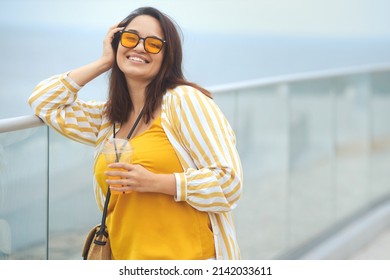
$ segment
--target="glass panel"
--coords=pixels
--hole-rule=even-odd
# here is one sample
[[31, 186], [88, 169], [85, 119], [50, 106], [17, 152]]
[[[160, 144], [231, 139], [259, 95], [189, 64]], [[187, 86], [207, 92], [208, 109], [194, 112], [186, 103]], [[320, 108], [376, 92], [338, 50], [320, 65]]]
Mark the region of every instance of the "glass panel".
[[232, 127], [235, 132], [236, 130], [236, 125], [238, 116], [236, 115], [237, 113], [237, 103], [238, 93], [234, 91], [227, 91], [225, 92], [213, 94], [213, 98], [214, 100], [222, 111]]
[[91, 227], [99, 223], [101, 218], [100, 213], [95, 201], [92, 182], [93, 178], [93, 158], [94, 148], [90, 146], [84, 145], [66, 138], [53, 130], [50, 130], [50, 220], [49, 259], [81, 259], [81, 254], [82, 248], [85, 238]]
[[336, 163], [335, 185], [337, 189], [336, 211], [338, 220], [344, 220], [360, 210], [369, 203], [369, 193], [368, 188], [370, 156], [370, 112], [369, 108], [370, 100], [370, 80], [368, 75], [355, 75], [339, 79], [336, 88], [337, 92], [336, 99], [336, 135], [335, 143]]
[[274, 257], [284, 250], [286, 239], [285, 209], [286, 203], [287, 159], [288, 148], [287, 121], [286, 108], [288, 99], [285, 86], [276, 86], [245, 90], [238, 92], [236, 102], [237, 110], [235, 117], [238, 150], [241, 158], [244, 172], [244, 184], [243, 195], [238, 207], [235, 211], [237, 232], [243, 258], [248, 259], [268, 259]]
[[333, 198], [334, 194], [332, 176], [333, 120], [333, 100], [330, 88], [333, 80], [319, 80], [294, 83], [290, 85], [291, 106], [290, 111], [290, 152], [290, 170], [288, 198], [288, 222], [289, 246], [293, 248], [303, 244], [315, 237], [333, 222]]
[[47, 251], [47, 188], [48, 184], [47, 179], [48, 166], [47, 127], [39, 127], [30, 129], [0, 134], [0, 259], [46, 259]]
[[390, 72], [386, 72], [382, 73], [376, 73], [371, 76], [372, 89], [373, 91], [371, 104], [372, 120], [371, 119], [372, 126], [371, 131], [372, 135], [371, 150], [370, 186], [370, 192], [372, 200], [382, 200], [389, 197], [390, 193], [390, 120]]

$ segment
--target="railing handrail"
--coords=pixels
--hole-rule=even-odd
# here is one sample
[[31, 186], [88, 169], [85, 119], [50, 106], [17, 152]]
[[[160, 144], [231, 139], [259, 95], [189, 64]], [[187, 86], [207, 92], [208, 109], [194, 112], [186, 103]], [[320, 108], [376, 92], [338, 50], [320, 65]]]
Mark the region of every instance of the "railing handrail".
[[0, 133], [6, 132], [10, 132], [18, 130], [26, 129], [40, 126], [44, 125], [44, 123], [40, 118], [35, 115], [24, 115], [26, 116], [13, 117], [15, 118], [0, 119]]
[[248, 89], [261, 86], [269, 86], [281, 83], [285, 83], [324, 78], [329, 78], [337, 76], [342, 76], [366, 73], [367, 72], [375, 72], [390, 71], [390, 61], [385, 63], [373, 64], [370, 65], [354, 66], [342, 68], [337, 68], [325, 70], [307, 72], [303, 72], [294, 74], [281, 75], [272, 77], [255, 79], [213, 86], [207, 88], [210, 92], [214, 93], [218, 93], [226, 91], [233, 91], [237, 90]]
[[[208, 90], [213, 93], [219, 93], [225, 91], [231, 91], [247, 89], [262, 86], [269, 86], [281, 83], [285, 83], [324, 78], [329, 78], [337, 76], [341, 76], [357, 74], [369, 72], [375, 72], [390, 71], [390, 62], [385, 63], [375, 64], [370, 65], [356, 66], [317, 71], [306, 72], [294, 74], [284, 75], [266, 78], [262, 78], [214, 86], [208, 87]], [[45, 125], [41, 119], [34, 115], [27, 115], [12, 118], [0, 119], [0, 133], [8, 132]]]

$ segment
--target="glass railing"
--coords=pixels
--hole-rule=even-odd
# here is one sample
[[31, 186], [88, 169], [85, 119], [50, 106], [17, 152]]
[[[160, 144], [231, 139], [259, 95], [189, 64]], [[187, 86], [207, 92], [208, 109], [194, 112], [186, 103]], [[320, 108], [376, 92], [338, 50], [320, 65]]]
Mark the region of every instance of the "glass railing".
[[[341, 225], [365, 210], [390, 196], [390, 109], [390, 65], [375, 66], [278, 77], [209, 88], [214, 94], [214, 98], [228, 118], [237, 134], [237, 143], [244, 170], [244, 194], [234, 214], [238, 238], [244, 259], [269, 259], [278, 258], [307, 245], [325, 234], [330, 234]], [[45, 126], [0, 133], [0, 257], [14, 259], [80, 259], [81, 247], [88, 229], [99, 221], [100, 214], [95, 204], [92, 186], [92, 172], [93, 150], [89, 147], [67, 140]]]
[[227, 114], [237, 133], [238, 147], [243, 164], [244, 174], [244, 195], [235, 213], [238, 234], [244, 258], [251, 259], [265, 259], [278, 258], [304, 247], [320, 236], [332, 233], [332, 228], [340, 228], [340, 224], [390, 196], [390, 122], [390, 68], [385, 66], [361, 69], [349, 69], [277, 78], [232, 86], [212, 89], [216, 100]]
[[[100, 214], [95, 202], [92, 184], [92, 174], [93, 148], [65, 139], [57, 133], [45, 126], [33, 115], [20, 120], [0, 120], [0, 132], [7, 131], [0, 134], [0, 259], [80, 259], [83, 242], [86, 234], [91, 227], [99, 222]], [[19, 123], [28, 123], [27, 126], [39, 126], [34, 128], [27, 128]], [[14, 125], [18, 130], [13, 132], [8, 123]]]
[[48, 176], [49, 172], [48, 149], [48, 129], [45, 125], [37, 128], [31, 128], [10, 132], [0, 134], [0, 259], [43, 259], [47, 258], [48, 233], [49, 185]]

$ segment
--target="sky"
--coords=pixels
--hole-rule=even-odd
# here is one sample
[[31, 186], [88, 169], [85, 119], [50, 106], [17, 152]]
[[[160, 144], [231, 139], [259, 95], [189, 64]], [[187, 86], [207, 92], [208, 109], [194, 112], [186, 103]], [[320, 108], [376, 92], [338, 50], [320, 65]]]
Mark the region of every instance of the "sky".
[[214, 33], [217, 32], [221, 33], [270, 34], [315, 36], [390, 37], [390, 17], [388, 13], [390, 9], [390, 1], [386, 0], [239, 0], [161, 0], [157, 1], [121, 0], [112, 1], [104, 0], [2, 0], [0, 6], [0, 24], [32, 24], [56, 26], [101, 28], [106, 29], [126, 16], [131, 11], [140, 6], [153, 6], [160, 9], [175, 19], [184, 30]]

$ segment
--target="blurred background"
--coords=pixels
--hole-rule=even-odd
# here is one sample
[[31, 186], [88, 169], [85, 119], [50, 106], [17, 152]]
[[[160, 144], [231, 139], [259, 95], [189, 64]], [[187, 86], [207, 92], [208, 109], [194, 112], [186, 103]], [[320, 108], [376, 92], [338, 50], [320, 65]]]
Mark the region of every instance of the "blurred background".
[[[244, 195], [235, 212], [237, 232], [244, 259], [335, 258], [389, 258], [381, 251], [369, 256], [361, 253], [376, 238], [387, 238], [387, 202], [390, 192], [390, 126], [388, 121], [390, 104], [390, 2], [385, 0], [246, 0], [148, 1], [2, 0], [0, 4], [0, 62], [0, 119], [33, 114], [26, 101], [33, 89], [41, 80], [91, 62], [100, 56], [103, 39], [109, 27], [123, 19], [133, 10], [142, 6], [154, 6], [172, 17], [182, 29], [184, 56], [184, 71], [187, 78], [208, 88], [236, 131], [239, 150], [244, 168]], [[100, 214], [95, 203], [92, 185], [93, 149], [64, 138], [42, 126], [0, 134], [0, 258], [23, 259], [79, 259], [83, 241], [88, 229], [99, 222]], [[108, 74], [104, 74], [83, 88], [79, 97], [83, 99], [106, 100]]]

